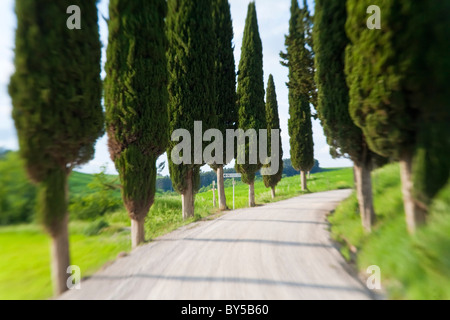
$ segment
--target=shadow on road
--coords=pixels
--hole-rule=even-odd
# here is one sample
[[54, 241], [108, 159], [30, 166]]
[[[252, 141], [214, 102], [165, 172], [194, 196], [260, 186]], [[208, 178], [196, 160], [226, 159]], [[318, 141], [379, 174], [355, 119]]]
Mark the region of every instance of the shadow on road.
[[359, 292], [367, 294], [366, 290], [358, 288], [346, 286], [341, 286], [317, 284], [295, 282], [264, 279], [249, 278], [227, 277], [213, 277], [191, 276], [169, 276], [145, 274], [137, 274], [130, 276], [114, 276], [98, 275], [91, 278], [94, 280], [104, 280], [108, 281], [115, 280], [129, 280], [137, 278], [145, 279], [164, 280], [172, 281], [191, 282], [197, 283], [201, 282], [222, 283], [241, 283], [257, 285], [282, 286], [293, 287], [328, 290], [352, 292]]
[[280, 223], [291, 223], [304, 224], [308, 224], [323, 225], [328, 226], [329, 224], [325, 222], [309, 221], [289, 220], [273, 220], [251, 219], [222, 219], [221, 222], [224, 221], [224, 222], [233, 221], [255, 222], [261, 222]]
[[206, 242], [215, 242], [238, 243], [249, 243], [264, 244], [278, 246], [286, 246], [307, 247], [333, 248], [335, 246], [325, 244], [315, 243], [308, 243], [285, 241], [280, 241], [260, 239], [231, 239], [227, 238], [219, 239], [195, 238], [184, 238], [182, 239], [155, 239], [154, 242], [175, 241], [183, 241]]

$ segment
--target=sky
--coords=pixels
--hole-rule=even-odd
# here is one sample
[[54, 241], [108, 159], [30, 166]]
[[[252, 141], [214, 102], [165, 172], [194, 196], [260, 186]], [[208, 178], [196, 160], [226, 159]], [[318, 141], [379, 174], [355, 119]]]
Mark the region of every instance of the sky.
[[[255, 0], [260, 34], [263, 46], [263, 59], [265, 87], [270, 73], [274, 78], [278, 102], [282, 142], [284, 158], [289, 158], [289, 140], [287, 125], [289, 116], [288, 91], [285, 83], [288, 81], [288, 69], [280, 65], [279, 51], [285, 51], [284, 40], [284, 35], [288, 33], [290, 13], [290, 0]], [[10, 76], [14, 70], [13, 60], [14, 36], [16, 25], [16, 18], [14, 12], [14, 0], [0, 0], [0, 148], [15, 150], [19, 149], [13, 121], [11, 117], [12, 104], [7, 89]], [[329, 154], [329, 149], [319, 121], [313, 119], [313, 130], [315, 159], [319, 160], [320, 167], [345, 167], [352, 166], [352, 162], [347, 159], [333, 159]], [[236, 68], [239, 63], [245, 21], [249, 0], [229, 0], [234, 30], [234, 51]], [[94, 159], [85, 165], [74, 170], [87, 173], [99, 173], [104, 166], [107, 172], [112, 174], [117, 173], [112, 162], [109, 157], [107, 146], [107, 138], [105, 136], [98, 140]], [[100, 18], [99, 20], [101, 41], [103, 45], [102, 64], [104, 67], [108, 35], [107, 25], [103, 18], [108, 16], [108, 0], [101, 0], [98, 5]], [[165, 154], [158, 159], [157, 164], [168, 160]], [[308, 4], [311, 10], [315, 8], [312, 0], [308, 0]], [[205, 165], [202, 170], [207, 172], [211, 169]], [[167, 165], [162, 174], [168, 175]], [[232, 163], [226, 167], [233, 167]]]

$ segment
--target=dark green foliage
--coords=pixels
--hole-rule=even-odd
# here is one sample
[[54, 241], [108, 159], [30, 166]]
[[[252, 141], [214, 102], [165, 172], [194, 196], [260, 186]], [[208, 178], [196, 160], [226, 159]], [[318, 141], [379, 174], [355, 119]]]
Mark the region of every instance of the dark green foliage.
[[316, 109], [328, 143], [330, 147], [330, 152], [333, 157], [339, 157], [348, 154], [352, 160], [357, 160], [360, 156], [362, 148], [363, 137], [361, 129], [354, 124], [348, 111], [349, 99], [348, 87], [346, 83], [345, 72], [345, 49], [349, 42], [345, 32], [345, 24], [347, 17], [345, 1], [336, 1], [319, 0], [315, 1], [314, 46], [316, 64], [316, 81], [318, 88], [318, 105]]
[[156, 178], [156, 160], [165, 150], [168, 141], [167, 90], [167, 63], [166, 56], [167, 40], [164, 32], [167, 7], [165, 0], [144, 1], [111, 0], [109, 5], [110, 19], [108, 23], [109, 35], [107, 54], [105, 89], [105, 101], [109, 151], [119, 173], [122, 186], [122, 197], [131, 218], [139, 220], [146, 216], [154, 199]]
[[24, 167], [24, 162], [16, 152], [9, 152], [2, 158], [0, 158], [0, 225], [6, 225], [10, 224], [31, 222], [33, 220], [36, 204], [36, 187], [28, 181]]
[[[66, 213], [66, 177], [73, 167], [87, 162], [93, 157], [95, 140], [103, 133], [103, 115], [101, 105], [101, 86], [100, 71], [101, 45], [99, 39], [96, 2], [87, 0], [59, 1], [45, 0], [41, 1], [19, 0], [15, 2], [18, 21], [15, 44], [15, 72], [11, 78], [9, 89], [13, 104], [13, 116], [19, 139], [20, 153], [30, 178], [40, 185], [39, 197], [41, 218], [50, 232], [56, 233]], [[69, 30], [66, 26], [67, 15], [66, 10], [69, 5], [78, 5], [82, 13], [82, 30]]]
[[[241, 54], [241, 59], [239, 65], [238, 86], [237, 91], [239, 111], [239, 128], [245, 131], [249, 129], [254, 129], [258, 134], [258, 130], [267, 128], [265, 113], [263, 67], [263, 60], [262, 43], [259, 34], [255, 2], [249, 3], [243, 38]], [[255, 173], [263, 166], [259, 162], [256, 164], [236, 164], [236, 171], [242, 174], [242, 181], [248, 184], [254, 181]], [[248, 162], [249, 156], [249, 142], [246, 140], [245, 155], [246, 162]]]
[[[346, 4], [349, 16], [346, 26], [347, 33], [352, 43], [348, 48], [346, 65], [350, 92], [350, 114], [357, 125], [362, 128], [371, 149], [382, 155], [399, 159], [409, 154], [413, 156], [414, 188], [417, 198], [426, 204], [448, 180], [450, 169], [450, 159], [447, 154], [450, 147], [450, 92], [447, 87], [450, 80], [450, 59], [448, 52], [450, 2], [437, 0], [421, 1], [382, 0], [373, 2], [368, 0], [360, 1], [351, 0]], [[378, 5], [381, 10], [381, 30], [369, 30], [364, 23], [367, 19], [366, 8], [372, 4]]]
[[157, 177], [156, 184], [157, 189], [163, 192], [169, 191], [173, 191], [172, 182], [169, 176], [164, 176], [162, 177]]
[[315, 54], [314, 49], [313, 26], [314, 16], [312, 16], [310, 12], [307, 4], [307, 0], [303, 0], [303, 7], [301, 10], [303, 20], [303, 24], [304, 34], [306, 45], [304, 48], [303, 56], [304, 58], [302, 74], [302, 83], [304, 83], [305, 90], [305, 94], [309, 95], [309, 100], [311, 104], [315, 107], [317, 106], [317, 102], [318, 96], [317, 87], [315, 81]]
[[289, 110], [290, 118], [288, 122], [288, 129], [290, 138], [291, 156], [292, 166], [298, 170], [304, 171], [308, 171], [314, 166], [314, 146], [313, 142], [310, 103], [315, 103], [314, 92], [315, 92], [313, 80], [314, 79], [313, 52], [306, 46], [313, 41], [309, 36], [309, 28], [308, 21], [311, 19], [306, 8], [300, 9], [296, 0], [292, 0], [289, 34], [286, 38], [285, 44], [287, 48], [287, 53], [280, 53], [280, 56], [283, 60], [281, 64], [289, 68], [289, 82], [287, 85], [289, 89]]
[[[294, 176], [299, 174], [298, 170], [297, 170], [292, 167], [291, 160], [289, 159], [284, 159], [283, 162], [283, 176], [290, 177], [290, 176]], [[324, 170], [321, 167], [320, 169], [319, 161], [315, 159], [314, 161], [314, 165], [312, 169], [310, 171], [311, 174], [321, 172]]]
[[304, 99], [300, 99], [298, 107], [290, 107], [290, 118], [288, 122], [288, 129], [290, 137], [291, 155], [292, 166], [297, 170], [304, 171], [310, 171], [314, 164], [314, 147], [312, 133], [311, 112], [309, 103]]
[[[235, 68], [233, 40], [233, 29], [230, 10], [230, 6], [227, 0], [213, 0], [213, 28], [215, 33], [216, 45], [215, 70], [216, 96], [216, 113], [218, 117], [217, 122], [217, 127], [222, 133], [224, 137], [226, 133], [226, 129], [234, 129], [238, 121], [238, 110], [236, 102], [236, 81]], [[222, 163], [226, 164], [225, 156]], [[210, 167], [216, 169], [215, 164]]]
[[317, 0], [315, 10], [314, 37], [314, 46], [316, 65], [316, 81], [318, 88], [318, 99], [317, 112], [330, 148], [330, 152], [333, 157], [340, 157], [348, 155], [353, 162], [360, 163], [365, 162], [370, 163], [372, 157], [379, 158], [367, 150], [367, 146], [361, 129], [355, 125], [349, 114], [349, 89], [346, 82], [345, 71], [345, 50], [349, 42], [345, 30], [345, 23], [347, 18], [346, 5], [343, 1]]
[[[275, 86], [273, 76], [269, 74], [268, 84], [266, 94], [266, 116], [268, 135], [268, 154], [271, 154], [271, 129], [280, 129], [280, 122], [278, 112], [278, 106]], [[264, 183], [267, 188], [271, 187], [275, 187], [282, 178], [283, 170], [283, 156], [281, 136], [280, 135], [279, 142], [279, 149], [278, 153], [279, 157], [279, 168], [277, 174], [268, 176], [263, 176]]]
[[[169, 74], [169, 83], [168, 87], [169, 95], [169, 133], [177, 129], [184, 129], [190, 131], [192, 139], [194, 137], [194, 121], [202, 121], [203, 131], [216, 126], [217, 122], [215, 107], [216, 101], [214, 67], [216, 42], [213, 27], [212, 2], [208, 0], [189, 1], [185, 0], [168, 0], [167, 35], [169, 42], [169, 49], [167, 53]], [[194, 190], [199, 188], [199, 165], [194, 164], [194, 138], [192, 142], [192, 164], [175, 165], [171, 159], [171, 151], [179, 142], [170, 142], [168, 147], [169, 169], [174, 188], [178, 193], [183, 193], [187, 186], [186, 181], [188, 172], [193, 170]]]

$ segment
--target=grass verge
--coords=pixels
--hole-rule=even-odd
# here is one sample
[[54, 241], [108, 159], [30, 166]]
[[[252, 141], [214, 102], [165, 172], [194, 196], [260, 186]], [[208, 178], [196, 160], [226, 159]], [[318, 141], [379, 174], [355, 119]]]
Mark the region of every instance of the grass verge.
[[415, 235], [410, 236], [407, 232], [401, 193], [399, 166], [395, 163], [373, 172], [373, 187], [374, 203], [377, 219], [373, 232], [369, 234], [362, 230], [356, 196], [353, 195], [339, 206], [333, 215], [328, 218], [332, 225], [331, 231], [333, 238], [342, 244], [341, 251], [346, 260], [354, 259], [360, 272], [365, 272], [370, 265], [380, 266], [382, 283], [387, 290], [390, 299], [450, 299], [450, 185], [443, 189], [432, 204], [427, 225], [419, 229]]

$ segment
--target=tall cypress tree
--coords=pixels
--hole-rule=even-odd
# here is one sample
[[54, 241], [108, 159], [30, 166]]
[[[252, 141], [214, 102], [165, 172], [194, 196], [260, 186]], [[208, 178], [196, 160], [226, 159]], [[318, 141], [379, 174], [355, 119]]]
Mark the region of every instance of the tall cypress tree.
[[314, 39], [314, 47], [316, 63], [316, 81], [318, 89], [318, 101], [317, 112], [330, 148], [330, 152], [333, 158], [347, 156], [354, 162], [354, 168], [358, 200], [362, 223], [365, 229], [369, 231], [375, 220], [372, 198], [371, 175], [370, 175], [373, 159], [378, 157], [369, 150], [361, 129], [354, 124], [349, 113], [349, 92], [345, 76], [345, 49], [349, 42], [345, 30], [345, 25], [347, 17], [346, 3], [342, 1], [326, 0], [316, 0], [315, 4]]
[[305, 47], [305, 53], [304, 57], [305, 61], [305, 66], [303, 66], [303, 79], [302, 79], [304, 90], [303, 88], [304, 93], [308, 95], [310, 103], [315, 107], [317, 106], [317, 101], [318, 97], [317, 86], [315, 80], [315, 76], [316, 68], [315, 63], [314, 40], [313, 34], [314, 18], [311, 14], [308, 7], [307, 0], [303, 0], [303, 8], [300, 10], [302, 15], [303, 22], [303, 26], [306, 46]]
[[307, 190], [306, 173], [312, 169], [314, 165], [314, 146], [312, 133], [311, 112], [310, 103], [315, 102], [314, 95], [315, 90], [313, 83], [313, 55], [311, 49], [307, 47], [308, 41], [308, 26], [306, 22], [310, 19], [307, 7], [300, 9], [297, 0], [292, 0], [289, 33], [286, 37], [285, 44], [287, 48], [287, 53], [280, 52], [280, 56], [282, 60], [281, 64], [289, 68], [289, 81], [287, 85], [289, 89], [289, 110], [290, 118], [288, 121], [288, 128], [290, 139], [290, 148], [291, 162], [294, 168], [301, 171], [301, 182], [302, 190]]
[[108, 23], [109, 34], [106, 69], [105, 92], [106, 117], [108, 136], [108, 144], [111, 157], [119, 173], [122, 186], [122, 197], [132, 223], [132, 246], [135, 247], [145, 241], [144, 221], [154, 200], [156, 186], [156, 161], [168, 145], [167, 82], [168, 77], [166, 56], [167, 40], [165, 36], [165, 19], [167, 8], [165, 0], [148, 1], [142, 0], [111, 0], [109, 4], [110, 19]]
[[351, 42], [347, 50], [346, 65], [347, 78], [350, 89], [350, 114], [357, 125], [362, 128], [371, 149], [382, 155], [400, 160], [404, 203], [408, 228], [410, 232], [414, 232], [419, 224], [425, 223], [428, 206], [435, 195], [448, 182], [450, 170], [448, 151], [450, 147], [450, 110], [449, 106], [450, 94], [448, 89], [450, 62], [448, 51], [450, 2], [436, 0], [407, 2], [399, 0], [377, 2], [381, 10], [381, 29], [369, 30], [363, 22], [369, 19], [366, 10], [372, 3], [368, 0], [359, 1], [349, 0], [347, 4], [348, 18], [346, 25], [346, 30]]
[[[214, 68], [216, 40], [212, 24], [212, 0], [191, 1], [187, 0], [168, 0], [167, 34], [169, 41], [168, 59], [169, 79], [168, 89], [169, 93], [169, 132], [173, 132], [178, 129], [186, 129], [194, 139], [194, 121], [202, 121], [203, 131], [218, 125], [215, 108], [216, 102]], [[171, 141], [168, 148], [169, 168], [174, 189], [182, 195], [183, 215], [185, 219], [194, 216], [194, 198], [199, 186], [199, 173], [200, 167], [203, 163], [195, 163], [194, 159], [200, 156], [193, 140], [190, 152], [191, 164], [186, 163], [178, 165], [173, 162], [171, 156], [177, 142]]]
[[[221, 131], [224, 137], [227, 129], [233, 129], [236, 125], [238, 121], [238, 111], [236, 101], [236, 78], [235, 71], [234, 48], [232, 43], [233, 39], [233, 29], [230, 10], [230, 6], [228, 0], [213, 0], [213, 28], [215, 33], [216, 41], [215, 71], [216, 91], [216, 113], [218, 116], [217, 128]], [[223, 210], [227, 209], [225, 194], [223, 172], [223, 168], [227, 161], [224, 154], [222, 164], [214, 164], [210, 166], [217, 172], [217, 181], [219, 201], [219, 209]]]
[[[263, 59], [262, 44], [259, 33], [255, 2], [250, 2], [248, 6], [248, 11], [245, 26], [239, 66], [238, 85], [237, 91], [239, 110], [239, 128], [245, 131], [251, 129], [258, 131], [267, 127], [265, 116], [264, 88], [263, 69]], [[246, 164], [240, 164], [236, 163], [236, 171], [242, 174], [242, 181], [249, 185], [249, 207], [255, 206], [254, 183], [256, 173], [263, 166], [258, 160], [256, 164], [250, 164], [249, 153], [249, 142], [247, 142], [245, 148], [245, 154]]]
[[[67, 290], [67, 269], [70, 264], [68, 233], [68, 215], [67, 208], [68, 190], [67, 179], [73, 168], [92, 159], [94, 152], [94, 143], [103, 133], [103, 123], [104, 119], [101, 104], [101, 85], [100, 72], [101, 46], [99, 38], [96, 2], [87, 0], [61, 1], [44, 0], [40, 1], [17, 0], [15, 8], [18, 22], [15, 41], [15, 72], [11, 78], [9, 89], [13, 104], [13, 116], [18, 135], [21, 157], [24, 159], [29, 178], [38, 185], [38, 211], [39, 217], [52, 239], [51, 249], [52, 257], [52, 274], [55, 294], [59, 294]], [[81, 29], [70, 30], [65, 26], [69, 16], [65, 13], [69, 5], [78, 5], [82, 12]]]
[[[271, 153], [272, 148], [271, 141], [272, 134], [271, 131], [273, 129], [280, 129], [280, 123], [278, 111], [278, 106], [275, 86], [273, 77], [270, 73], [269, 77], [268, 84], [266, 92], [266, 116], [268, 135], [268, 149]], [[282, 150], [281, 135], [279, 141], [279, 149], [277, 153], [279, 157], [279, 169], [275, 175], [263, 175], [263, 180], [266, 187], [271, 189], [272, 198], [275, 198], [275, 188], [281, 179], [283, 171], [283, 154]]]

